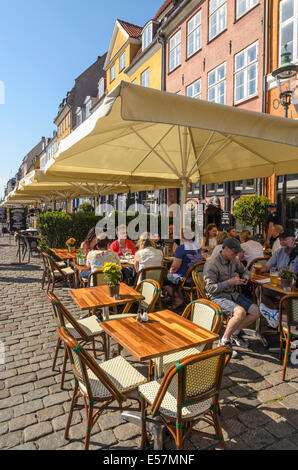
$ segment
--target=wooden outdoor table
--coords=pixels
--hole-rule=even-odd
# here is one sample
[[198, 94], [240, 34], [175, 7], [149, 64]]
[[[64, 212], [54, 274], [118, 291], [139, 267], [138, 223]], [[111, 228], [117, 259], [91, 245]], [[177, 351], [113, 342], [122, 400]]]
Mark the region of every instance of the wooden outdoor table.
[[76, 303], [78, 307], [82, 310], [87, 310], [92, 309], [97, 307], [103, 309], [104, 313], [103, 318], [109, 320], [109, 307], [125, 304], [129, 302], [140, 301], [144, 299], [143, 295], [136, 291], [131, 287], [124, 283], [120, 283], [120, 299], [116, 299], [109, 296], [108, 289], [108, 285], [85, 288], [70, 290], [70, 294]]
[[298, 294], [298, 290], [293, 284], [292, 290], [290, 291], [285, 291], [281, 286], [281, 281], [282, 280], [278, 279], [278, 283], [276, 286], [270, 283], [271, 282], [265, 283], [258, 283], [258, 281], [270, 278], [270, 274], [264, 274], [260, 275], [253, 275], [251, 281], [252, 282], [257, 285], [267, 290], [270, 290], [282, 295], [296, 295]]
[[124, 348], [128, 351], [139, 361], [146, 361], [155, 358], [159, 359], [157, 366], [157, 375], [160, 376], [162, 372], [162, 356], [168, 354], [180, 351], [213, 342], [219, 338], [219, 336], [205, 329], [169, 310], [165, 310], [147, 315], [150, 321], [144, 323], [137, 322], [134, 317], [126, 318], [117, 320], [105, 321], [101, 323], [103, 330]]
[[51, 248], [49, 249], [54, 253], [62, 260], [72, 260], [76, 259], [78, 254], [78, 250], [73, 251], [75, 252], [69, 253], [67, 249], [63, 249]]
[[[256, 300], [259, 307], [261, 300], [262, 289], [266, 290], [269, 295], [270, 291], [279, 294], [280, 296], [287, 295], [298, 295], [298, 289], [294, 285], [291, 291], [286, 291], [282, 289], [281, 285], [281, 281], [279, 278], [277, 286], [273, 285], [270, 282], [264, 283], [257, 282], [270, 278], [270, 273], [266, 273], [262, 274], [252, 274], [250, 281], [257, 289], [256, 296]], [[256, 321], [256, 325], [255, 329], [250, 330], [250, 329], [243, 330], [247, 333], [253, 332], [256, 337], [261, 340], [261, 341], [265, 347], [269, 347], [268, 342], [263, 333], [261, 327], [261, 320], [260, 318]]]

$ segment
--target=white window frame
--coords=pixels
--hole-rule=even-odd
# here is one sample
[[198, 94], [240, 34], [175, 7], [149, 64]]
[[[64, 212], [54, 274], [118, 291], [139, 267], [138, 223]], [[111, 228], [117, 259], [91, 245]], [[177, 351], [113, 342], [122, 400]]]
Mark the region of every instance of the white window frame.
[[[236, 0], [236, 18], [237, 20], [243, 16], [256, 5], [259, 3], [259, 0]], [[240, 4], [242, 5], [243, 3], [244, 7], [244, 11], [240, 14], [238, 13]]]
[[[238, 104], [251, 98], [258, 95], [258, 40], [243, 50], [238, 53], [234, 56], [234, 104]], [[236, 100], [236, 77], [244, 71], [244, 85], [245, 95], [243, 98]], [[249, 84], [248, 77], [249, 69], [256, 64], [256, 79], [255, 77], [256, 85], [256, 92], [249, 94]], [[248, 64], [248, 50], [255, 46], [256, 46], [256, 58]], [[236, 59], [240, 54], [244, 54], [245, 62], [243, 66], [236, 70]]]
[[[169, 63], [168, 67], [170, 72], [177, 68], [181, 63], [181, 30], [178, 30], [176, 34], [172, 36], [172, 37], [169, 41]], [[173, 58], [174, 60], [171, 59]]]
[[279, 65], [281, 61], [281, 55], [284, 49], [284, 43], [282, 43], [282, 29], [286, 27], [293, 22], [293, 46], [292, 51], [288, 46], [288, 51], [290, 50], [292, 54], [291, 61], [296, 63], [298, 60], [298, 2], [295, 0], [293, 0], [293, 16], [282, 22], [282, 6], [286, 4], [288, 0], [282, 0], [279, 4]]
[[126, 65], [126, 52], [125, 52], [120, 56], [119, 63], [119, 72], [120, 72], [125, 69]]
[[115, 80], [116, 76], [116, 69], [115, 64], [111, 67], [110, 72], [110, 83]]
[[[201, 82], [201, 78], [200, 78], [194, 82], [186, 87], [186, 96], [196, 99], [201, 99]], [[196, 92], [195, 89], [196, 85], [198, 85], [200, 90], [199, 92]]]
[[[207, 77], [207, 93], [208, 101], [211, 101], [209, 97], [209, 92], [213, 89], [215, 89], [215, 100], [211, 102], [213, 102], [223, 104], [226, 104], [226, 77], [227, 67], [226, 62], [223, 62], [213, 69], [208, 72]], [[224, 102], [222, 103], [220, 101], [220, 95], [219, 93], [220, 87], [223, 82], [224, 84]], [[214, 73], [215, 75], [215, 82], [210, 85], [209, 83], [210, 75]], [[224, 67], [224, 77], [222, 78], [219, 77], [219, 69], [221, 68]]]
[[76, 111], [76, 126], [78, 126], [82, 124], [82, 110], [81, 108], [77, 108]]
[[[201, 49], [201, 44], [202, 36], [201, 31], [202, 23], [202, 19], [201, 10], [200, 10], [188, 21], [187, 26], [187, 58], [191, 57], [194, 54], [199, 50]], [[191, 53], [189, 52], [191, 43], [192, 45], [193, 43], [193, 49]]]
[[153, 24], [151, 23], [146, 26], [142, 33], [142, 51], [146, 49], [152, 42], [153, 36]]
[[90, 97], [88, 98], [90, 99], [86, 102], [85, 106], [86, 112], [86, 118], [87, 118], [91, 115], [92, 101]]
[[[227, 4], [226, 0], [209, 0], [209, 31], [208, 36], [210, 41], [216, 37], [223, 31], [226, 29], [227, 25]], [[211, 36], [211, 21], [214, 16], [216, 16], [216, 30], [215, 34]], [[221, 12], [222, 12], [224, 11], [225, 22], [222, 28], [220, 28], [220, 20], [219, 22]], [[212, 6], [213, 3], [217, 5], [213, 9]]]
[[145, 87], [150, 87], [150, 68], [148, 68], [143, 72], [141, 74], [141, 85]]
[[103, 95], [104, 97], [105, 87], [105, 79], [103, 78], [101, 78], [98, 83], [98, 92], [99, 100]]

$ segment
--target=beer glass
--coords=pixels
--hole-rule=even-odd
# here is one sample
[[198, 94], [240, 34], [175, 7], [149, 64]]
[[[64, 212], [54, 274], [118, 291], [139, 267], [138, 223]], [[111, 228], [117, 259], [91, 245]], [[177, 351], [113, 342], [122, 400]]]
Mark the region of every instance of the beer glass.
[[277, 286], [278, 282], [278, 276], [279, 274], [277, 268], [271, 268], [270, 271], [270, 282], [273, 286]]

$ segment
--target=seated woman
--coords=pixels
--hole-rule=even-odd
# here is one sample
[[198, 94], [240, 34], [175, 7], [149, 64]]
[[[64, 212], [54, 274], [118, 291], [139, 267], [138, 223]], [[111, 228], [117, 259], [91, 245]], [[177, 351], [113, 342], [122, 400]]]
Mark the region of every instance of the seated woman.
[[[110, 249], [116, 253], [120, 256], [125, 256], [129, 254], [135, 255], [137, 249], [133, 242], [127, 238], [127, 228], [125, 225], [121, 225], [116, 228], [117, 241], [116, 239], [110, 246]], [[122, 270], [123, 277], [123, 281], [129, 285], [133, 285], [135, 276], [134, 268], [130, 267], [124, 267]]]
[[162, 266], [163, 256], [162, 251], [156, 248], [154, 242], [151, 237], [151, 233], [145, 232], [141, 235], [137, 244], [138, 250], [135, 255], [134, 259], [134, 263], [135, 271], [138, 272], [142, 270], [143, 268], [153, 266]]
[[211, 255], [208, 259], [207, 261], [214, 259], [214, 257], [218, 254], [219, 254], [222, 249], [222, 244], [224, 239], [228, 238], [228, 233], [225, 231], [221, 231], [220, 233], [219, 231], [216, 238], [217, 244], [214, 248]]
[[213, 248], [217, 245], [217, 241], [216, 239], [218, 231], [216, 224], [212, 223], [208, 224], [204, 232], [201, 248], [204, 251], [212, 252]]
[[137, 250], [137, 249], [133, 242], [127, 238], [127, 228], [125, 225], [121, 225], [117, 227], [116, 226], [116, 231], [117, 239], [110, 245], [110, 249], [115, 252], [120, 256], [122, 255], [125, 256], [129, 251], [134, 256]]
[[105, 234], [101, 234], [98, 238], [98, 241], [96, 245], [93, 250], [89, 251], [86, 261], [86, 265], [91, 268], [90, 271], [84, 271], [80, 274], [82, 278], [88, 278], [89, 274], [94, 272], [103, 268], [105, 263], [115, 263], [121, 266], [121, 263], [118, 255], [114, 252], [109, 249], [109, 241]]
[[84, 257], [85, 257], [88, 255], [89, 251], [93, 250], [96, 245], [98, 241], [95, 230], [95, 227], [92, 227], [89, 231], [85, 239], [81, 244], [80, 248], [82, 249]]
[[182, 282], [189, 268], [196, 263], [204, 260], [200, 246], [193, 239], [193, 234], [190, 228], [185, 228], [182, 230], [181, 241], [181, 245], [176, 249], [173, 262], [168, 274], [165, 288], [168, 294], [174, 297], [171, 308], [175, 309], [182, 305], [184, 301], [182, 293], [170, 285], [168, 284], [178, 285]]
[[240, 233], [240, 237], [241, 247], [243, 251], [238, 254], [238, 256], [240, 260], [245, 260], [247, 263], [247, 267], [254, 259], [259, 258], [263, 258], [264, 256], [263, 248], [261, 244], [253, 239], [253, 237], [250, 231], [248, 230], [244, 230]]

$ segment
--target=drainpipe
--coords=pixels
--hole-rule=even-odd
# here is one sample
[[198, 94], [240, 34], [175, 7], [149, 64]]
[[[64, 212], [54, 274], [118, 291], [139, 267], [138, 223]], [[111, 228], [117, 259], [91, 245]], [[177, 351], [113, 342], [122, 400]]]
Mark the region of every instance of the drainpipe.
[[165, 72], [166, 62], [166, 39], [164, 35], [161, 30], [158, 36], [158, 40], [157, 38], [158, 43], [160, 43], [162, 47], [162, 53], [161, 72], [161, 89], [162, 91], [166, 91], [166, 82], [165, 78], [166, 76]]

